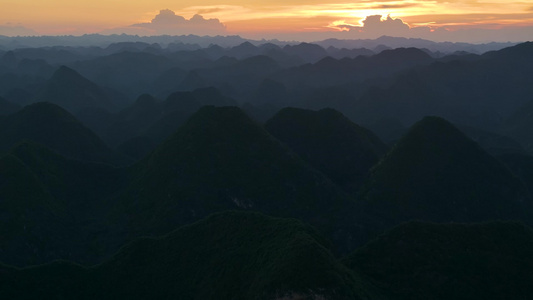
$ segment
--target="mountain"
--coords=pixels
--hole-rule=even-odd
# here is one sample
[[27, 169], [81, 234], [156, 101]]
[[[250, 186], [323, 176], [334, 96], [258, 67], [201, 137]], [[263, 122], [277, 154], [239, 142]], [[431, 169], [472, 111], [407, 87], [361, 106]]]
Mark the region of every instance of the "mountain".
[[115, 252], [117, 246], [105, 236], [114, 230], [99, 223], [99, 216], [108, 209], [110, 196], [123, 187], [128, 179], [125, 170], [102, 164], [90, 164], [67, 159], [41, 145], [30, 142], [23, 142], [12, 148], [9, 153], [0, 157], [0, 208], [3, 220], [0, 230], [2, 238], [0, 238], [0, 261], [19, 266], [39, 264], [57, 259], [70, 259], [80, 262], [94, 262], [106, 255], [111, 247]]
[[143, 94], [131, 105], [115, 114], [110, 114], [101, 110], [85, 110], [78, 114], [81, 121], [97, 133], [105, 142], [113, 147], [117, 147], [131, 140], [141, 137], [147, 138], [145, 145], [151, 144], [157, 145], [169, 136], [191, 116], [195, 112], [202, 106], [207, 105], [223, 106], [236, 104], [235, 100], [223, 95], [215, 88], [210, 87], [206, 88], [202, 88], [189, 92], [177, 92], [171, 93], [163, 102], [149, 94]]
[[[41, 258], [42, 243], [62, 237], [58, 234], [54, 234], [55, 230], [61, 225], [56, 222], [64, 212], [64, 203], [57, 202], [35, 175], [22, 161], [15, 156], [8, 154], [0, 157], [0, 210], [2, 214], [2, 223], [0, 227], [0, 251], [4, 260], [7, 256], [10, 262], [18, 263], [21, 259], [31, 263], [38, 263]], [[48, 225], [43, 227], [43, 222]]]
[[387, 232], [350, 255], [344, 261], [349, 267], [368, 276], [376, 285], [390, 291], [394, 299], [510, 299], [529, 299], [533, 293], [533, 288], [530, 283], [533, 279], [533, 231], [521, 223], [503, 222], [476, 224], [436, 224], [417, 222], [410, 222], [399, 226]]
[[259, 86], [262, 81], [269, 76], [282, 69], [278, 62], [266, 55], [259, 55], [240, 60], [228, 65], [222, 64], [221, 66], [213, 65], [211, 67], [199, 68], [191, 72], [187, 78], [183, 81], [182, 86], [190, 90], [200, 87], [207, 87], [211, 86], [227, 90], [225, 94], [234, 97], [249, 93]]
[[515, 43], [508, 42], [506, 43], [496, 43], [476, 44], [448, 42], [437, 42], [416, 38], [409, 38], [385, 36], [382, 36], [376, 39], [355, 39], [349, 40], [343, 39], [341, 40], [333, 38], [317, 42], [315, 43], [325, 48], [332, 46], [338, 48], [349, 48], [347, 49], [362, 48], [373, 49], [382, 45], [392, 48], [410, 47], [423, 48], [428, 49], [433, 52], [453, 53], [459, 51], [463, 51], [480, 54], [489, 51], [499, 50], [503, 48], [515, 45]]
[[322, 222], [329, 217], [328, 212], [347, 201], [343, 193], [323, 175], [310, 167], [236, 107], [218, 107], [208, 106], [202, 108], [149, 156], [134, 167], [136, 176], [129, 189], [122, 197], [113, 217], [116, 222], [125, 222], [135, 230], [150, 232], [163, 232], [169, 228], [196, 220], [213, 212], [230, 209], [254, 210], [276, 215], [298, 217], [316, 222]]
[[386, 50], [378, 54], [371, 56], [358, 56], [354, 58], [348, 58], [336, 59], [326, 56], [312, 64], [307, 64], [283, 70], [277, 73], [274, 78], [289, 87], [294, 88], [313, 88], [333, 86], [340, 86], [344, 84], [350, 84], [359, 83], [370, 79], [386, 77], [402, 71], [410, 69], [419, 66], [430, 65], [434, 60], [429, 55], [420, 49], [412, 48], [401, 48], [392, 50]]
[[14, 113], [20, 109], [20, 106], [7, 100], [1, 97], [0, 98], [0, 115], [8, 115]]
[[339, 112], [332, 109], [324, 109], [317, 111], [293, 108], [285, 108], [280, 111], [265, 124], [265, 128], [274, 136], [287, 145], [316, 169], [324, 173], [335, 182], [347, 190], [352, 192], [358, 189], [366, 177], [370, 169], [388, 150], [386, 145], [370, 131], [352, 122]]
[[444, 119], [436, 117], [427, 117], [412, 126], [408, 132], [372, 170], [369, 178], [361, 190], [360, 197], [375, 206], [376, 211], [396, 222], [412, 219], [419, 219], [442, 222], [466, 222], [501, 219], [531, 219], [530, 196], [521, 181], [496, 159], [488, 154], [475, 143]]
[[110, 149], [90, 130], [81, 124], [78, 120], [65, 110], [55, 104], [43, 102], [29, 105], [16, 113], [5, 118], [4, 124], [0, 129], [0, 151], [6, 151], [17, 143], [23, 140], [30, 140], [42, 144], [67, 157], [83, 161], [103, 162], [114, 164], [124, 164], [128, 161]]
[[24, 269], [17, 269], [0, 265], [0, 295], [4, 298], [39, 298], [114, 299], [118, 298], [139, 299], [155, 298], [220, 299], [386, 299], [380, 291], [357, 274], [350, 271], [336, 260], [329, 250], [326, 242], [309, 226], [295, 220], [273, 218], [254, 213], [227, 212], [213, 215], [196, 223], [178, 229], [163, 237], [138, 239], [122, 248], [113, 258], [101, 264], [89, 268], [65, 262], [60, 262]]
[[284, 52], [290, 55], [298, 56], [306, 62], [310, 63], [314, 63], [328, 55], [327, 51], [319, 45], [307, 43], [301, 43], [297, 45], [286, 45], [283, 49]]
[[162, 55], [158, 55], [144, 52], [133, 52], [126, 51], [105, 56], [102, 56], [70, 64], [74, 68], [88, 78], [100, 85], [109, 87], [126, 95], [133, 100], [141, 94], [148, 92], [152, 85], [160, 75], [161, 73], [177, 66], [172, 60]]
[[112, 111], [118, 108], [107, 95], [105, 91], [93, 82], [87, 79], [74, 70], [65, 66], [58, 68], [49, 80], [42, 94], [37, 99], [42, 102], [48, 102], [56, 104], [74, 113], [82, 110], [80, 109], [97, 107]]
[[495, 157], [499, 160], [509, 168], [517, 177], [521, 179], [523, 183], [527, 186], [531, 194], [533, 194], [533, 156], [527, 154], [514, 152], [509, 152], [500, 154]]
[[352, 108], [343, 112], [352, 119], [364, 124], [372, 123], [379, 119], [393, 117], [405, 124], [412, 124], [423, 117], [429, 115], [436, 115], [447, 119], [456, 124], [461, 124], [474, 127], [488, 131], [496, 131], [501, 128], [503, 122], [512, 116], [519, 109], [530, 101], [533, 88], [529, 83], [533, 79], [533, 75], [529, 71], [533, 66], [529, 58], [532, 52], [530, 42], [483, 55], [475, 59], [463, 58], [459, 57], [450, 61], [439, 61], [416, 68], [407, 69], [390, 80], [388, 84], [367, 89], [358, 99], [357, 104]]
[[512, 138], [521, 143], [524, 147], [530, 154], [533, 153], [533, 138], [531, 135], [531, 131], [533, 128], [533, 123], [532, 119], [533, 115], [533, 101], [529, 101], [529, 102], [519, 108], [506, 119], [503, 123], [499, 129], [499, 132]]

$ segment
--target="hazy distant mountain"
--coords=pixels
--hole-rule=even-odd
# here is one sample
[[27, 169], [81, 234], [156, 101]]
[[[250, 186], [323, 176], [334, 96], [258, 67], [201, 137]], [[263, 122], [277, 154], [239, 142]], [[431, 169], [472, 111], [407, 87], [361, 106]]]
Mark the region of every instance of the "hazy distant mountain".
[[44, 101], [56, 104], [74, 113], [86, 108], [102, 108], [112, 112], [118, 108], [116, 104], [108, 96], [104, 90], [72, 69], [63, 66], [56, 70], [48, 82], [42, 94], [38, 96], [38, 101]]
[[531, 56], [533, 43], [526, 43], [495, 52], [488, 53], [475, 60], [455, 60], [447, 62], [437, 62], [425, 67], [413, 69], [399, 74], [389, 86], [368, 89], [358, 101], [358, 105], [350, 111], [343, 111], [346, 115], [362, 123], [371, 123], [378, 119], [386, 117], [395, 117], [405, 124], [411, 124], [426, 115], [436, 115], [446, 118], [454, 123], [467, 125], [490, 131], [494, 131], [500, 127], [502, 122], [520, 107], [526, 104], [533, 92], [533, 87], [529, 82], [533, 79], [533, 75], [530, 71], [533, 67]]
[[258, 87], [264, 79], [272, 75], [276, 72], [282, 69], [282, 66], [272, 58], [264, 55], [260, 55], [241, 60], [229, 65], [215, 66], [208, 68], [196, 69], [186, 78], [182, 84], [182, 89], [188, 87], [188, 91], [197, 88], [201, 83], [203, 87], [212, 86], [220, 89], [225, 88], [231, 91], [226, 95], [241, 97], [250, 93]]
[[343, 58], [339, 60], [330, 57], [326, 57], [313, 64], [308, 64], [292, 68], [282, 71], [275, 75], [276, 80], [280, 81], [290, 87], [307, 88], [314, 88], [326, 86], [338, 86], [348, 83], [355, 83], [374, 78], [389, 76], [398, 72], [418, 66], [428, 65], [434, 61], [429, 55], [421, 50], [414, 48], [401, 48], [393, 50], [387, 50], [371, 57], [361, 56], [353, 58]]
[[83, 123], [92, 129], [108, 144], [115, 147], [126, 141], [142, 136], [148, 137], [151, 141], [149, 144], [157, 145], [169, 136], [175, 131], [195, 112], [201, 107], [205, 105], [223, 106], [232, 105], [236, 105], [236, 101], [223, 95], [216, 88], [203, 88], [188, 92], [177, 92], [170, 94], [163, 102], [148, 94], [144, 94], [138, 97], [136, 101], [130, 106], [115, 114], [110, 114], [101, 110], [86, 110], [77, 115]]
[[332, 46], [338, 48], [348, 48], [346, 49], [362, 48], [373, 49], [380, 45], [384, 45], [393, 48], [412, 47], [429, 49], [430, 51], [435, 52], [452, 53], [458, 51], [463, 51], [480, 54], [490, 51], [497, 50], [515, 45], [517, 43], [498, 43], [474, 44], [464, 43], [442, 42], [436, 42], [414, 38], [408, 38], [384, 36], [376, 39], [343, 40], [335, 39], [329, 39], [315, 43], [325, 48]]
[[503, 222], [476, 224], [438, 224], [411, 222], [396, 227], [356, 251], [345, 260], [346, 265], [366, 275], [379, 286], [390, 291], [394, 299], [508, 299], [528, 299], [533, 293], [533, 288], [530, 283], [533, 279], [533, 251], [533, 231], [521, 223]]
[[522, 219], [532, 217], [530, 212], [524, 212], [524, 208], [530, 209], [530, 197], [524, 185], [502, 164], [484, 151], [475, 143], [445, 120], [435, 117], [427, 117], [413, 125], [409, 131], [372, 170], [370, 177], [362, 189], [361, 197], [376, 207], [377, 211], [392, 220], [399, 221], [413, 219], [420, 219], [434, 221], [446, 221], [467, 222], [500, 219]]
[[45, 102], [28, 105], [16, 113], [9, 116], [4, 119], [3, 124], [0, 128], [0, 151], [6, 151], [17, 143], [27, 139], [42, 144], [67, 157], [83, 161], [102, 162], [114, 164], [126, 163], [123, 158], [111, 150], [90, 130], [81, 124], [76, 118], [60, 107], [54, 104]]
[[139, 239], [125, 246], [111, 259], [99, 265], [88, 268], [64, 262], [59, 262], [32, 268], [18, 270], [0, 265], [0, 279], [4, 284], [0, 292], [2, 297], [60, 297], [82, 299], [113, 299], [118, 298], [140, 299], [165, 297], [197, 299], [299, 299], [305, 297], [335, 299], [386, 299], [379, 290], [357, 274], [350, 271], [338, 262], [327, 248], [327, 242], [310, 227], [295, 220], [274, 218], [252, 213], [229, 212], [215, 215], [191, 225], [180, 228], [161, 238], [147, 238]]
[[293, 108], [286, 108], [279, 112], [272, 118], [266, 122], [265, 127], [271, 134], [287, 145], [315, 168], [321, 171], [334, 181], [347, 190], [353, 192], [360, 186], [365, 179], [371, 167], [378, 162], [388, 149], [372, 132], [350, 121], [340, 113], [331, 109], [326, 109], [315, 111]]
[[164, 56], [143, 52], [129, 52], [127, 51], [104, 56], [69, 64], [74, 68], [88, 78], [102, 86], [106, 86], [114, 89], [124, 94], [133, 99], [144, 93], [148, 92], [153, 82], [165, 71], [177, 65], [172, 60]]
[[302, 43], [297, 45], [287, 45], [283, 47], [283, 51], [287, 54], [297, 56], [303, 59], [303, 61], [310, 63], [314, 63], [327, 56], [328, 54], [326, 50], [320, 46], [315, 44], [306, 43]]
[[[134, 228], [148, 232], [163, 232], [177, 225], [189, 222], [216, 211], [231, 209], [241, 209], [259, 211], [281, 216], [291, 216], [317, 220], [327, 218], [327, 212], [339, 206], [346, 199], [336, 186], [320, 173], [312, 169], [236, 107], [213, 107], [208, 106], [201, 109], [195, 114], [169, 138], [135, 168], [138, 175], [127, 192], [121, 198], [120, 212], [116, 211], [118, 219], [130, 216], [126, 221]], [[126, 207], [127, 215], [122, 211]]]
[[373, 51], [365, 48], [353, 49], [342, 48], [340, 49], [331, 46], [326, 49], [328, 56], [330, 56], [336, 59], [349, 58], [354, 58], [361, 55], [366, 56], [371, 56], [377, 54]]

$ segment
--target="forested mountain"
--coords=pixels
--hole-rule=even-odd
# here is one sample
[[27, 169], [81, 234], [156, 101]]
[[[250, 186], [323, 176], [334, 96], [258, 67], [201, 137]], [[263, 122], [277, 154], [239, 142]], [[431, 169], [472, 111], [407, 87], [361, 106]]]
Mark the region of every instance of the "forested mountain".
[[[451, 44], [383, 37], [377, 40], [347, 41], [331, 40], [314, 43], [257, 42], [236, 37], [164, 37], [142, 38], [86, 36], [92, 46], [59, 44], [42, 47], [6, 46], [0, 52], [0, 298], [77, 298], [297, 299], [530, 299], [533, 293], [528, 284], [532, 279], [533, 169], [531, 126], [533, 51], [532, 42], [510, 46]], [[47, 39], [22, 39], [18, 42], [55, 43]], [[78, 44], [78, 39], [65, 37], [55, 40]]]
[[361, 197], [377, 207], [381, 214], [397, 221], [416, 219], [445, 222], [471, 222], [504, 219], [531, 219], [531, 197], [523, 183], [502, 164], [448, 122], [438, 117], [427, 117], [412, 126], [408, 133], [398, 141], [388, 154], [372, 170], [369, 178], [361, 190]]

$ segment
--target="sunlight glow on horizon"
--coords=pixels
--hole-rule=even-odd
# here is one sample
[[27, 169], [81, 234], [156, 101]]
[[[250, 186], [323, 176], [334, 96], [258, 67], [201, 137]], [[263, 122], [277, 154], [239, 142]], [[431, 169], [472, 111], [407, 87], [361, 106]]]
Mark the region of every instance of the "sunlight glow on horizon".
[[51, 0], [44, 2], [33, 0], [17, 0], [17, 2], [7, 0], [0, 12], [0, 19], [5, 24], [12, 24], [24, 26], [33, 30], [40, 34], [72, 34], [97, 33], [107, 29], [129, 26], [133, 24], [150, 22], [161, 9], [167, 8], [188, 19], [198, 13], [207, 19], [216, 18], [226, 25], [228, 34], [238, 34], [242, 32], [296, 32], [313, 30], [320, 31], [331, 31], [348, 30], [335, 26], [345, 24], [352, 26], [362, 26], [361, 21], [372, 15], [390, 16], [401, 19], [411, 27], [424, 26], [433, 28], [450, 27], [494, 28], [505, 26], [533, 26], [533, 0], [524, 1], [482, 0], [474, 2], [466, 0], [415, 0], [343, 2], [323, 4], [318, 1], [289, 0], [263, 1], [250, 4], [240, 0], [228, 0], [221, 4], [215, 0], [181, 1], [181, 6], [173, 1], [161, 0], [153, 2], [116, 0], [109, 1], [97, 0], [81, 3], [63, 0]]

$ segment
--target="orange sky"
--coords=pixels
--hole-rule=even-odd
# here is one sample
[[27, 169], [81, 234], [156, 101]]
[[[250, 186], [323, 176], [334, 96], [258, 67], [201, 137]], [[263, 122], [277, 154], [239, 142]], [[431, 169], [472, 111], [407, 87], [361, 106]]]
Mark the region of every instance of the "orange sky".
[[39, 34], [72, 34], [93, 33], [138, 23], [150, 22], [161, 9], [169, 9], [188, 19], [198, 13], [207, 18], [217, 18], [225, 25], [228, 34], [254, 34], [284, 32], [340, 31], [344, 27], [338, 25], [361, 26], [363, 18], [370, 15], [390, 15], [396, 18], [400, 18], [412, 28], [419, 26], [458, 28], [495, 28], [503, 26], [533, 26], [533, 0], [512, 1], [496, 0], [392, 0], [374, 1], [370, 0], [344, 1], [302, 0], [260, 0], [251, 5], [249, 1], [239, 0], [183, 0], [179, 1], [159, 0], [146, 1], [126, 0], [99, 0], [83, 1], [61, 0], [0, 0], [0, 26], [21, 26], [32, 29]]

